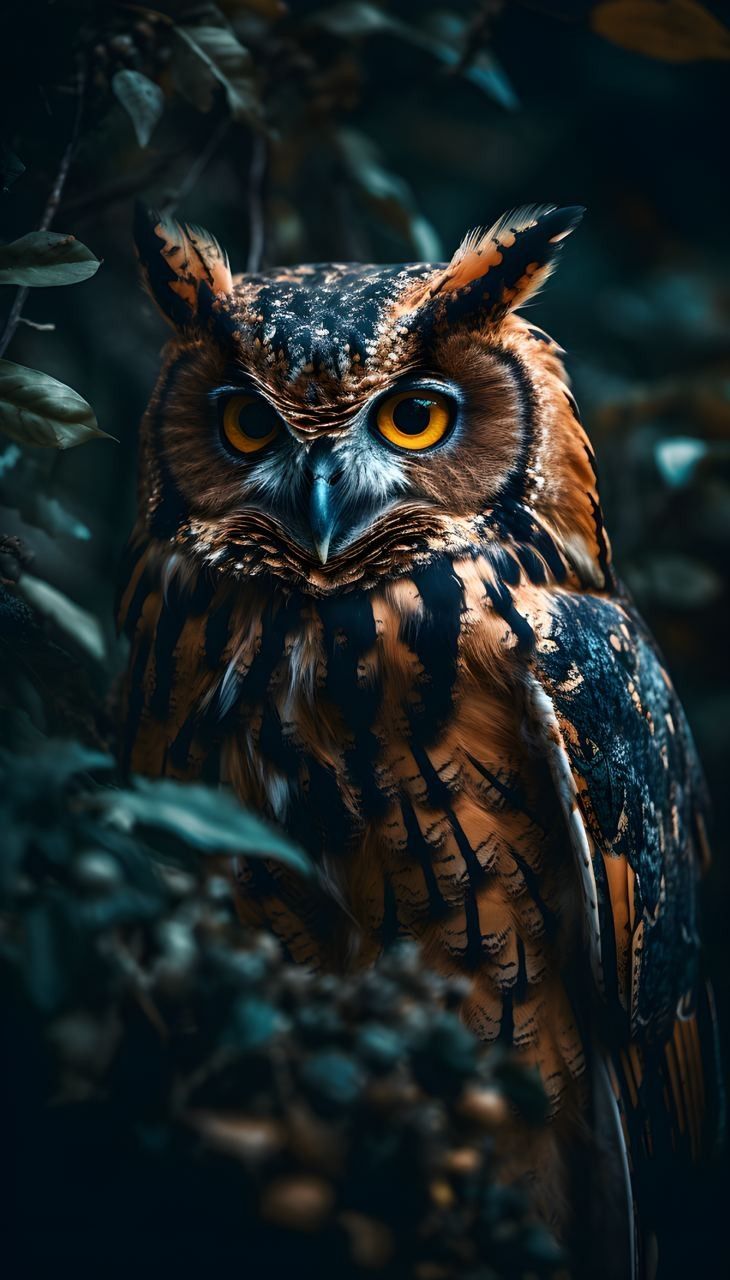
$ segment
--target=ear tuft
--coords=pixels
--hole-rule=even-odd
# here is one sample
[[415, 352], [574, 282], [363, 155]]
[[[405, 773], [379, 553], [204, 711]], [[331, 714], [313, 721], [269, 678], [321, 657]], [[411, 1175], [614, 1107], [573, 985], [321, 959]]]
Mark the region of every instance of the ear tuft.
[[231, 292], [232, 280], [228, 259], [215, 238], [202, 228], [191, 224], [183, 224], [147, 208], [138, 202], [135, 209], [134, 236], [144, 281], [148, 291], [164, 315], [178, 328], [187, 328], [199, 322], [202, 312], [209, 313], [211, 299]]
[[553, 270], [563, 241], [579, 223], [585, 211], [581, 206], [559, 208], [549, 205], [525, 207], [506, 213], [488, 230], [477, 229], [465, 237], [449, 264], [429, 279], [417, 295], [403, 300], [408, 308], [432, 307], [444, 313], [443, 318], [451, 324], [469, 316], [497, 323], [510, 311], [520, 306], [542, 286]]

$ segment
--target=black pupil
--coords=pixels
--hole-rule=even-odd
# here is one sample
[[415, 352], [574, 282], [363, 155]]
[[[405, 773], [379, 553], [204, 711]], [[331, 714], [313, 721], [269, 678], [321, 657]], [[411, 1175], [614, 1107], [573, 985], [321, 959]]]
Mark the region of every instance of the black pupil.
[[241, 430], [250, 438], [255, 440], [267, 437], [278, 424], [277, 416], [274, 410], [268, 405], [258, 400], [242, 407], [239, 414], [238, 423]]
[[433, 400], [415, 397], [409, 397], [400, 401], [395, 407], [392, 414], [393, 423], [401, 433], [409, 435], [418, 435], [425, 431], [429, 425], [432, 409], [435, 405]]

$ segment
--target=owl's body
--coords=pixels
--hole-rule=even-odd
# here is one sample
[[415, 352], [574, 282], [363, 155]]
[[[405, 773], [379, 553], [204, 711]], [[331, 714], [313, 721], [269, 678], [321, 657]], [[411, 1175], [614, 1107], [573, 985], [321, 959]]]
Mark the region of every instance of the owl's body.
[[[237, 878], [241, 915], [273, 929], [294, 961], [341, 970], [370, 963], [398, 935], [419, 938], [429, 964], [469, 980], [463, 1017], [483, 1039], [511, 1045], [541, 1073], [553, 1114], [551, 1134], [515, 1154], [515, 1171], [533, 1179], [536, 1205], [570, 1238], [578, 1215], [619, 1221], [611, 1274], [629, 1274], [637, 1229], [631, 1218], [647, 1159], [672, 1151], [699, 1154], [707, 1122], [709, 1014], [700, 977], [695, 895], [704, 849], [701, 780], [681, 709], [648, 635], [613, 578], [592, 456], [554, 341], [512, 312], [545, 276], [576, 211], [536, 210], [504, 220], [484, 236], [470, 238], [447, 267], [307, 267], [233, 281], [217, 244], [199, 231], [153, 220], [139, 228], [139, 249], [151, 290], [181, 332], [169, 352], [144, 428], [138, 518], [119, 615], [132, 641], [126, 700], [125, 763], [137, 773], [219, 781], [281, 824], [308, 850], [320, 873], [315, 885], [272, 863], [242, 864]], [[588, 1204], [587, 1179], [600, 1151], [606, 1169], [590, 1183], [603, 1204]]]

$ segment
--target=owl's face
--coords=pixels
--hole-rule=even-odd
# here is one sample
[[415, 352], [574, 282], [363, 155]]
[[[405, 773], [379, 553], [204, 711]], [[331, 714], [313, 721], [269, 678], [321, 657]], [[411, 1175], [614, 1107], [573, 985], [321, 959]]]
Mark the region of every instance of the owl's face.
[[396, 575], [438, 552], [462, 553], [484, 541], [518, 504], [565, 524], [565, 499], [559, 465], [567, 463], [565, 432], [585, 490], [585, 445], [559, 363], [559, 350], [541, 331], [510, 314], [513, 307], [539, 286], [580, 210], [532, 210], [504, 219], [485, 235], [467, 238], [448, 267], [419, 264], [393, 267], [307, 266], [233, 279], [220, 247], [204, 232], [152, 217], [137, 224], [138, 245], [149, 288], [177, 330], [145, 423], [141, 491], [147, 532], [174, 542], [177, 551], [232, 575], [266, 572], [318, 595]]

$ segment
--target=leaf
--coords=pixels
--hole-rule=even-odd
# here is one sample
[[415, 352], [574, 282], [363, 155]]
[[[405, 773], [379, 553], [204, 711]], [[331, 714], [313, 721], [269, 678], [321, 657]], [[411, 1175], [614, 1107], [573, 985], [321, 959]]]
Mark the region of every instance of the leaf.
[[272, 826], [239, 804], [232, 793], [198, 784], [181, 783], [168, 779], [150, 781], [143, 778], [135, 778], [134, 789], [109, 794], [107, 800], [111, 819], [122, 825], [132, 826], [139, 825], [173, 834], [191, 848], [215, 854], [227, 853], [270, 857], [282, 862], [303, 874], [311, 874], [311, 865], [306, 854]]
[[4, 143], [0, 141], [0, 185], [3, 192], [7, 192], [11, 186], [25, 171], [25, 166], [18, 156]]
[[240, 43], [232, 30], [224, 23], [220, 25], [182, 26], [172, 28], [177, 44], [173, 71], [180, 91], [198, 110], [206, 112], [212, 109], [217, 89], [223, 88], [232, 120], [239, 122], [254, 122], [259, 120], [260, 112], [249, 51]]
[[364, 36], [379, 32], [397, 30], [403, 25], [376, 5], [367, 3], [362, 3], [355, 1], [335, 5], [315, 15], [313, 21], [319, 26], [335, 35], [345, 38]]
[[[460, 63], [467, 25], [463, 19], [452, 13], [438, 13], [431, 16], [428, 30], [416, 27], [393, 16], [373, 4], [353, 2], [333, 6], [315, 15], [312, 22], [342, 39], [361, 38], [386, 33], [422, 49], [450, 69], [456, 68]], [[519, 106], [519, 101], [505, 73], [490, 53], [480, 49], [460, 72], [463, 77], [506, 109], [513, 110]]]
[[54, 537], [60, 535], [87, 541], [91, 538], [91, 530], [81, 520], [66, 510], [58, 498], [44, 492], [43, 487], [45, 476], [40, 454], [20, 449], [15, 443], [9, 443], [0, 448], [0, 504], [18, 511], [25, 523], [48, 532]]
[[117, 71], [112, 78], [111, 84], [113, 92], [131, 119], [139, 145], [143, 148], [147, 146], [164, 109], [164, 95], [162, 89], [145, 75], [132, 69], [125, 68]]
[[705, 441], [689, 437], [672, 437], [655, 443], [655, 455], [657, 466], [666, 484], [672, 488], [682, 488], [690, 483], [699, 463], [708, 454], [708, 447]]
[[49, 375], [5, 360], [0, 360], [0, 430], [17, 443], [64, 449], [73, 447], [95, 437], [111, 438], [99, 428], [92, 408], [78, 393]]
[[69, 970], [74, 967], [70, 957], [77, 949], [77, 940], [69, 918], [68, 908], [58, 896], [49, 894], [47, 900], [33, 904], [26, 914], [24, 922], [24, 955], [23, 972], [29, 997], [35, 1006], [44, 1013], [55, 1013], [69, 997]]
[[360, 191], [377, 216], [411, 245], [421, 261], [433, 261], [441, 258], [441, 247], [437, 233], [428, 220], [415, 209], [412, 193], [404, 179], [385, 168], [375, 145], [368, 137], [356, 130], [342, 128], [336, 134], [341, 157], [351, 181]]
[[491, 55], [483, 51], [475, 56], [461, 73], [465, 79], [474, 85], [507, 110], [517, 110], [521, 104], [505, 72]]
[[34, 753], [32, 761], [26, 758], [18, 758], [5, 751], [0, 752], [0, 761], [6, 770], [5, 783], [16, 793], [26, 787], [29, 779], [40, 796], [49, 791], [62, 792], [72, 779], [81, 773], [112, 770], [116, 766], [112, 757], [73, 740], [57, 738], [45, 742], [43, 748]]
[[42, 615], [52, 621], [88, 653], [94, 660], [103, 661], [106, 649], [104, 638], [98, 620], [50, 584], [23, 572], [17, 585], [18, 589], [26, 600], [30, 604]]
[[506, 74], [491, 53], [485, 49], [478, 49], [469, 58], [464, 66], [460, 66], [468, 35], [468, 24], [464, 18], [454, 13], [440, 11], [429, 16], [427, 31], [421, 32], [409, 28], [411, 40], [430, 52], [450, 69], [458, 68], [461, 76], [507, 110], [516, 110], [519, 106], [519, 100]]
[[591, 16], [591, 27], [595, 33], [627, 50], [672, 63], [681, 63], [702, 60], [730, 60], [730, 31], [702, 5], [693, 0], [607, 0], [594, 7]]
[[6, 501], [6, 505], [17, 509], [25, 522], [48, 533], [54, 537], [61, 536], [73, 538], [82, 541], [90, 541], [91, 531], [88, 526], [71, 513], [66, 510], [58, 499], [35, 490], [16, 493], [11, 501]]
[[71, 235], [45, 231], [31, 232], [10, 243], [0, 246], [0, 284], [30, 287], [52, 287], [78, 283], [93, 276], [101, 264], [92, 252], [81, 242]]

